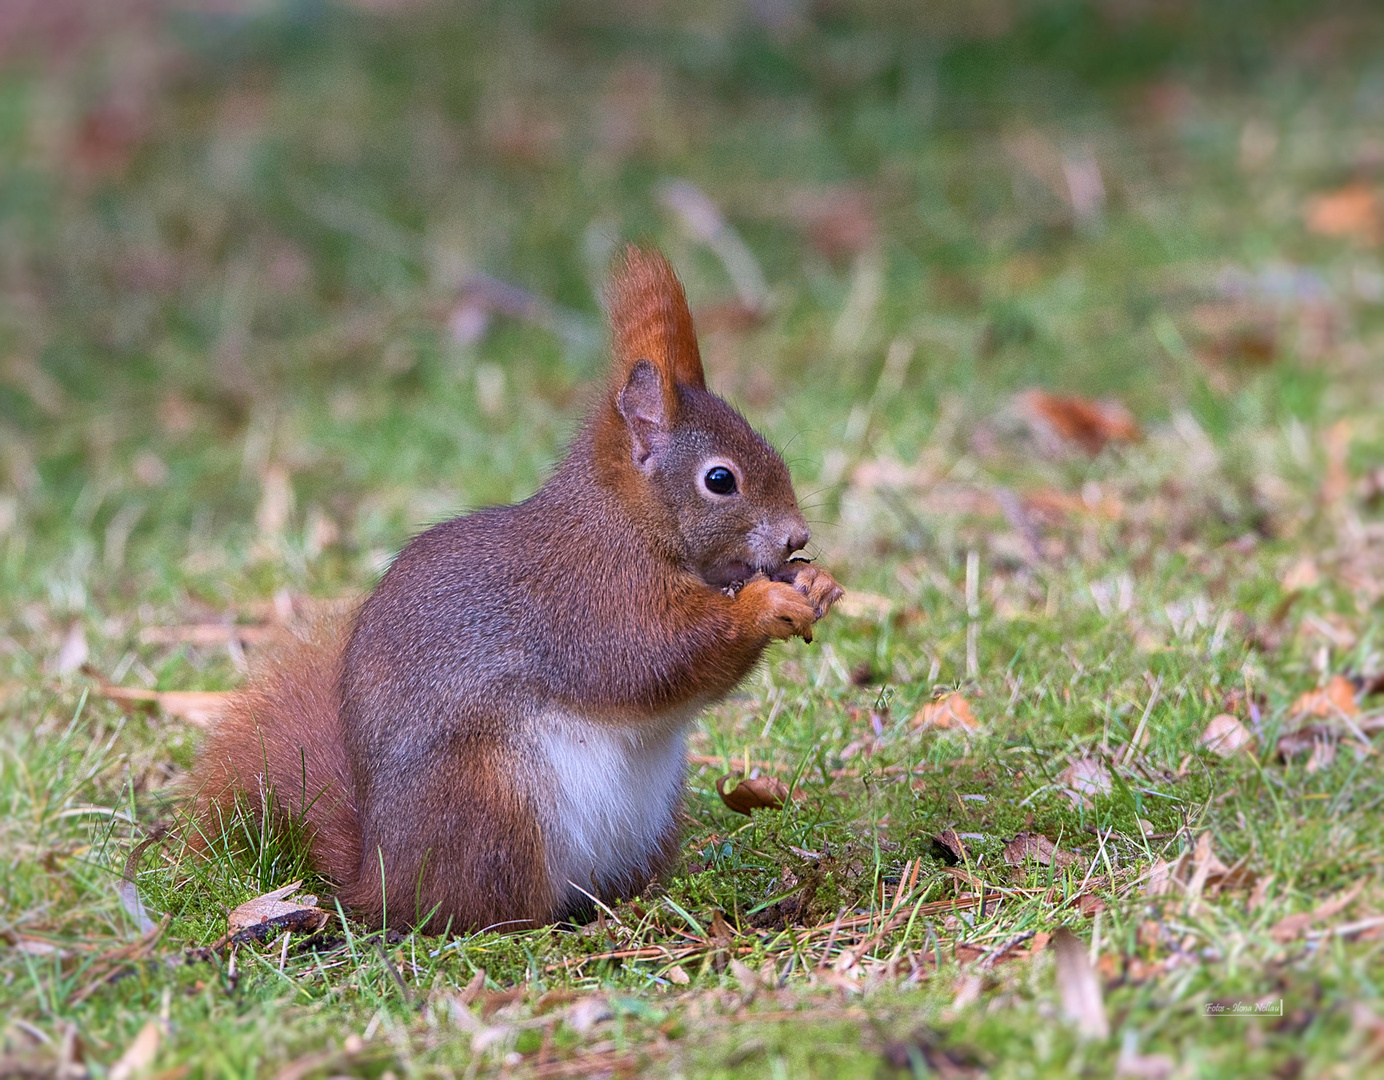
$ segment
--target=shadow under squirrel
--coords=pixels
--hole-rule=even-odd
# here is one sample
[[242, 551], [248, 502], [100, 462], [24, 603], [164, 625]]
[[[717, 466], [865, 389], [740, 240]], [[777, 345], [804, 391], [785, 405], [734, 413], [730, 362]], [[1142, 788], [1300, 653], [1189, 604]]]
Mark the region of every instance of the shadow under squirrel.
[[347, 625], [279, 649], [210, 733], [191, 776], [202, 836], [216, 835], [238, 799], [262, 814], [268, 805], [305, 822], [315, 868], [337, 883], [342, 903], [365, 921], [458, 931], [540, 925], [591, 910], [591, 895], [607, 901], [636, 894], [673, 861], [679, 847], [686, 732], [699, 713], [742, 681], [771, 639], [805, 638], [842, 591], [829, 574], [793, 556], [810, 540], [784, 461], [731, 406], [708, 391], [682, 286], [661, 254], [630, 247], [607, 290], [614, 353], [610, 381], [565, 459], [539, 491], [519, 505], [489, 508], [430, 528], [407, 545]]

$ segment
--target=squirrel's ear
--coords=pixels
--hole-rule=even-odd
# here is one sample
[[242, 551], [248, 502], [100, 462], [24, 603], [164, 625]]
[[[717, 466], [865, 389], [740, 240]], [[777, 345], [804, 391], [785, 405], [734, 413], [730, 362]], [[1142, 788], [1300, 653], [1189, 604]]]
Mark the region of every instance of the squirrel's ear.
[[635, 363], [624, 386], [619, 390], [616, 400], [617, 409], [624, 419], [630, 435], [632, 459], [637, 468], [646, 473], [654, 471], [662, 453], [671, 441], [671, 425], [661, 376], [648, 359], [642, 359]]
[[613, 384], [619, 394], [632, 383], [635, 368], [642, 362], [650, 364], [659, 376], [663, 394], [665, 419], [677, 413], [677, 385], [705, 389], [705, 379], [692, 321], [682, 286], [664, 255], [655, 251], [645, 251], [632, 245], [626, 249], [623, 262], [617, 269], [606, 292], [614, 351]]

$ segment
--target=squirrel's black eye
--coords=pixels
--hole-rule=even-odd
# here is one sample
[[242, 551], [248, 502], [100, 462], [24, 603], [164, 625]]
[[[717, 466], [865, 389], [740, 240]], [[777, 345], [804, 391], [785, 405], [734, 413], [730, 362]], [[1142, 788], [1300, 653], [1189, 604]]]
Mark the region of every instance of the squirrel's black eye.
[[714, 466], [706, 472], [703, 481], [708, 491], [718, 495], [729, 495], [734, 493], [736, 489], [736, 480], [734, 474], [727, 468], [723, 466]]

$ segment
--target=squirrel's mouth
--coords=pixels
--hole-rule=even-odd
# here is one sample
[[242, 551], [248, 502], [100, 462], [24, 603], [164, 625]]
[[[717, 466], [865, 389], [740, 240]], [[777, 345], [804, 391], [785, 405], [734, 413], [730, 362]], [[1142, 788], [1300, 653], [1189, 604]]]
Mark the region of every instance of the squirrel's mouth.
[[720, 589], [745, 582], [759, 573], [774, 579], [795, 559], [781, 560], [773, 565], [754, 565], [746, 561], [734, 561], [710, 568], [703, 574], [704, 580], [714, 588]]

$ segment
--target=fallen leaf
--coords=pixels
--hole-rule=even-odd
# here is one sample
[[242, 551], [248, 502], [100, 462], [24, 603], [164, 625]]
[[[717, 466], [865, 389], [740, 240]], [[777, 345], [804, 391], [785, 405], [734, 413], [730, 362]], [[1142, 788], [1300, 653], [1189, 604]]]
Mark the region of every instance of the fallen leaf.
[[1077, 900], [1077, 909], [1084, 918], [1092, 918], [1098, 913], [1105, 910], [1106, 905], [1103, 899], [1088, 893], [1082, 893]]
[[1076, 860], [1076, 856], [1069, 852], [1058, 850], [1054, 842], [1040, 834], [1023, 832], [1018, 834], [1004, 846], [1003, 856], [1006, 863], [1011, 866], [1020, 867], [1027, 859], [1033, 859], [1043, 865], [1055, 865], [1060, 868], [1068, 866]]
[[213, 691], [168, 691], [162, 692], [137, 688], [130, 688], [101, 684], [95, 691], [97, 695], [111, 700], [137, 704], [152, 704], [170, 716], [184, 720], [198, 727], [205, 727], [212, 723], [222, 714], [231, 696], [231, 692]]
[[767, 312], [747, 305], [738, 298], [698, 307], [695, 316], [695, 323], [702, 334], [724, 333], [732, 335], [742, 335], [763, 326], [767, 319]]
[[1057, 983], [1064, 1015], [1074, 1024], [1083, 1037], [1103, 1040], [1109, 1037], [1109, 1025], [1104, 1006], [1102, 990], [1088, 960], [1086, 946], [1066, 928], [1060, 928], [1053, 934], [1052, 945], [1056, 953]]
[[965, 1047], [950, 1047], [942, 1045], [942, 1038], [937, 1032], [921, 1026], [905, 1038], [887, 1041], [883, 1049], [884, 1060], [894, 1069], [921, 1075], [934, 1075], [952, 1080], [986, 1075], [979, 1054]]
[[479, 968], [464, 988], [456, 994], [456, 1000], [463, 1006], [469, 1007], [485, 990], [486, 980], [486, 969]]
[[140, 644], [159, 646], [171, 646], [185, 644], [200, 646], [216, 646], [238, 642], [249, 645], [262, 643], [270, 639], [274, 633], [274, 628], [263, 625], [240, 625], [225, 623], [203, 623], [197, 624], [166, 626], [148, 626], [139, 631]]
[[[299, 880], [281, 888], [259, 896], [240, 905], [228, 914], [228, 930], [232, 935], [261, 924], [296, 916], [308, 922], [317, 921], [316, 916], [320, 915], [320, 925], [325, 923], [328, 914], [316, 906], [316, 896], [305, 895], [295, 900], [289, 900], [303, 883]], [[316, 913], [302, 916], [298, 913]]]
[[1254, 737], [1236, 717], [1222, 713], [1212, 718], [1202, 735], [1201, 740], [1202, 745], [1221, 757], [1228, 758], [1234, 757], [1239, 751], [1253, 745]]
[[1318, 718], [1355, 717], [1360, 711], [1355, 699], [1355, 691], [1349, 680], [1340, 675], [1335, 675], [1329, 681], [1326, 687], [1302, 694], [1294, 703], [1290, 711], [1291, 715], [1299, 717], [1309, 716]]
[[1196, 342], [1194, 354], [1211, 368], [1232, 363], [1253, 367], [1262, 367], [1272, 362], [1278, 351], [1277, 317], [1272, 308], [1261, 304], [1248, 304], [1242, 301], [1200, 304], [1191, 311], [1191, 336]]
[[734, 936], [734, 932], [726, 921], [720, 910], [714, 910], [710, 930], [710, 940], [719, 949], [724, 950], [730, 948]]
[[734, 978], [738, 981], [742, 989], [746, 995], [752, 995], [759, 989], [759, 980], [757, 974], [750, 968], [739, 960], [732, 958], [729, 963], [729, 969]]
[[1034, 388], [1019, 395], [1018, 409], [1040, 433], [1055, 437], [1060, 441], [1074, 443], [1091, 456], [1098, 454], [1109, 442], [1136, 442], [1142, 438], [1142, 431], [1129, 412], [1120, 402], [1107, 399], [1097, 401], [1073, 395], [1058, 395]]
[[1164, 895], [1171, 892], [1176, 880], [1175, 876], [1176, 864], [1160, 859], [1153, 864], [1148, 873], [1144, 888], [1144, 894], [1153, 897]]
[[794, 193], [788, 200], [788, 214], [804, 231], [813, 247], [828, 259], [843, 260], [871, 247], [877, 239], [877, 224], [866, 193], [853, 188], [837, 188], [824, 191], [805, 190]]
[[53, 956], [64, 960], [71, 955], [68, 951], [50, 942], [41, 939], [19, 936], [12, 946], [18, 952], [32, 956]]
[[1311, 754], [1305, 767], [1305, 771], [1309, 774], [1314, 774], [1322, 770], [1330, 768], [1334, 764], [1337, 753], [1337, 746], [1334, 740], [1320, 739], [1314, 742]]
[[1166, 1080], [1174, 1073], [1175, 1063], [1170, 1056], [1162, 1054], [1145, 1055], [1136, 1053], [1131, 1042], [1123, 1048], [1117, 1061], [1115, 1074], [1117, 1078], [1130, 1078], [1130, 1080]]
[[889, 615], [895, 607], [894, 600], [881, 595], [852, 590], [836, 603], [834, 610], [851, 618], [876, 618]]
[[[983, 978], [975, 972], [963, 971], [956, 980], [955, 991], [951, 1009], [953, 1013], [959, 1012], [979, 1000], [983, 987]], [[977, 955], [964, 959], [958, 954], [958, 960], [963, 963], [970, 962], [982, 955], [977, 949]], [[959, 946], [958, 951], [963, 948], [969, 948], [965, 946]]]
[[965, 697], [958, 693], [952, 691], [936, 701], [925, 704], [914, 717], [911, 726], [915, 729], [930, 727], [941, 729], [961, 728], [967, 730], [976, 730], [978, 724]]
[[501, 1009], [523, 999], [526, 993], [526, 986], [517, 986], [504, 990], [492, 991], [484, 994], [480, 1000], [480, 1012], [483, 1020], [488, 1020]]
[[1354, 182], [1335, 191], [1317, 195], [1308, 200], [1304, 212], [1307, 228], [1318, 235], [1351, 238], [1367, 243], [1376, 243], [1384, 232], [1384, 209], [1374, 188], [1362, 182]]
[[130, 1080], [139, 1073], [147, 1069], [153, 1062], [159, 1050], [162, 1034], [159, 1024], [152, 1020], [145, 1023], [134, 1039], [121, 1056], [111, 1067], [108, 1076], [111, 1080]]
[[933, 837], [933, 845], [940, 850], [944, 861], [951, 865], [968, 861], [968, 850], [964, 842], [954, 829], [949, 828]]
[[733, 786], [727, 791], [727, 781], [733, 779], [733, 774], [727, 774], [717, 779], [716, 788], [724, 804], [733, 811], [749, 816], [756, 809], [781, 810], [790, 795], [786, 784], [775, 777], [764, 775], [752, 775], [747, 778], [738, 778]]
[[1111, 790], [1111, 779], [1108, 769], [1101, 759], [1093, 757], [1083, 757], [1072, 762], [1060, 777], [1067, 787], [1065, 793], [1074, 806], [1090, 803], [1089, 796], [1108, 794]]
[[690, 982], [690, 978], [686, 971], [680, 965], [674, 964], [665, 973], [669, 981], [680, 986], [687, 986]]
[[1281, 582], [1283, 589], [1288, 592], [1299, 591], [1312, 588], [1317, 585], [1320, 579], [1320, 573], [1314, 560], [1309, 557], [1304, 557], [1294, 561], [1284, 573]]
[[566, 1021], [570, 1027], [579, 1034], [586, 1034], [598, 1023], [611, 1018], [614, 1014], [605, 998], [597, 994], [580, 1000], [570, 1007], [566, 1015]]
[[1280, 944], [1287, 944], [1299, 937], [1314, 923], [1324, 922], [1344, 912], [1355, 900], [1364, 888], [1365, 881], [1360, 880], [1352, 887], [1325, 901], [1309, 912], [1301, 912], [1289, 915], [1279, 920], [1270, 930], [1271, 937]]
[[1161, 859], [1155, 862], [1148, 872], [1144, 890], [1146, 895], [1158, 896], [1180, 891], [1193, 898], [1199, 897], [1204, 892], [1211, 895], [1230, 889], [1248, 888], [1255, 884], [1258, 875], [1249, 869], [1247, 856], [1227, 867], [1213, 852], [1211, 832], [1207, 831], [1199, 836], [1194, 851], [1185, 851], [1170, 863]]
[[88, 642], [81, 623], [73, 623], [64, 637], [56, 657], [53, 662], [53, 670], [60, 675], [66, 675], [78, 670], [86, 663], [89, 653]]

